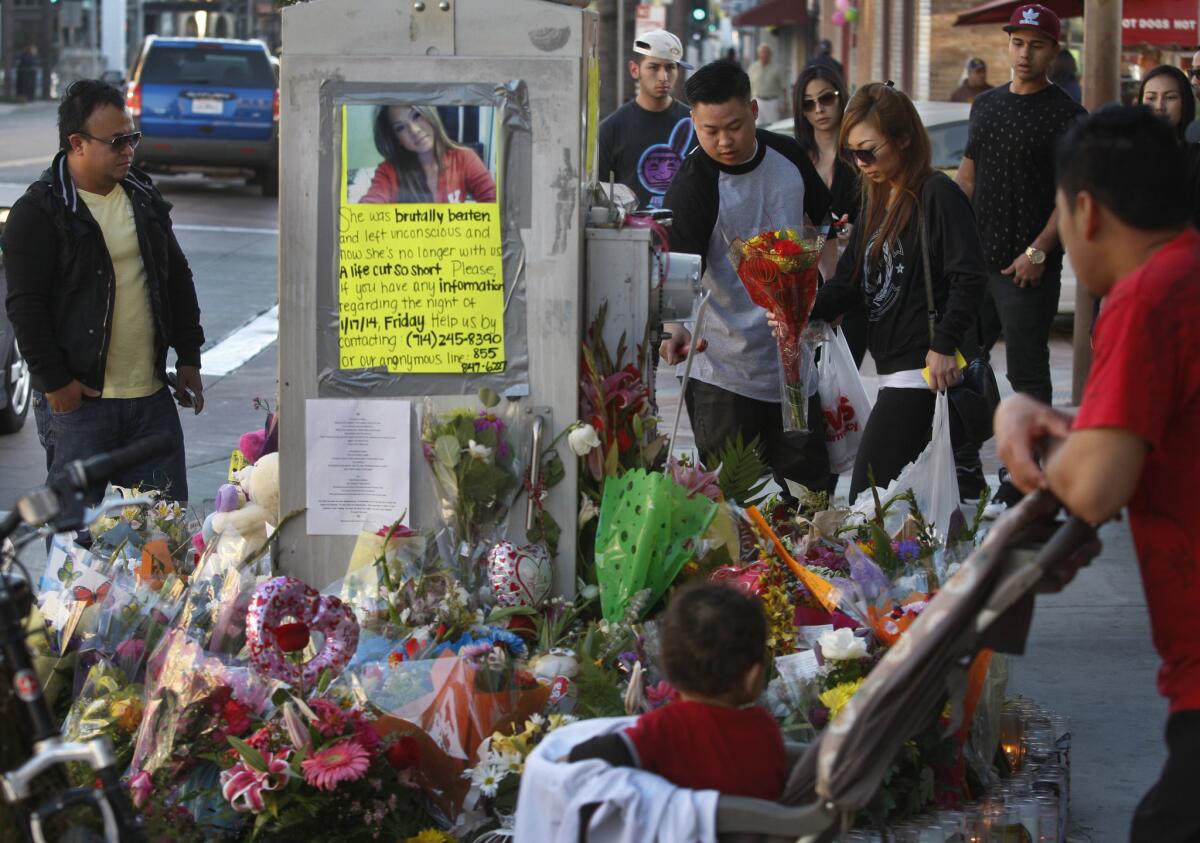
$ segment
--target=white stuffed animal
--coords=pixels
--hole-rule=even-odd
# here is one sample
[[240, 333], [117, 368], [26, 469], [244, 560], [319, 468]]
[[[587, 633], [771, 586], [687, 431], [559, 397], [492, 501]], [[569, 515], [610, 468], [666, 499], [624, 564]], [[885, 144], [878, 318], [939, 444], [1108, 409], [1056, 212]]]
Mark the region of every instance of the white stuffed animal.
[[273, 528], [278, 526], [280, 519], [279, 508], [280, 504], [279, 463], [278, 452], [262, 456], [258, 462], [241, 470], [236, 476], [237, 482], [248, 499], [244, 506], [227, 512], [218, 512], [213, 515], [212, 526], [218, 538], [226, 533], [233, 532], [245, 539], [249, 548], [258, 549], [267, 539], [267, 523]]

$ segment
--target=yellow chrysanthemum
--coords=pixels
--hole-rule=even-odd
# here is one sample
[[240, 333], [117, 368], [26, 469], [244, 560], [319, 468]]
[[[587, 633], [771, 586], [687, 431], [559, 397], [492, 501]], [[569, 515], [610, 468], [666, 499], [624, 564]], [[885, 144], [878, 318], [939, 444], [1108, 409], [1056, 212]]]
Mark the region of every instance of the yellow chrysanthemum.
[[820, 702], [828, 709], [831, 718], [836, 717], [838, 714], [858, 691], [864, 682], [861, 678], [853, 682], [842, 683], [821, 693], [819, 697]]
[[422, 831], [416, 835], [406, 839], [403, 843], [458, 843], [458, 838], [440, 829], [430, 828]]

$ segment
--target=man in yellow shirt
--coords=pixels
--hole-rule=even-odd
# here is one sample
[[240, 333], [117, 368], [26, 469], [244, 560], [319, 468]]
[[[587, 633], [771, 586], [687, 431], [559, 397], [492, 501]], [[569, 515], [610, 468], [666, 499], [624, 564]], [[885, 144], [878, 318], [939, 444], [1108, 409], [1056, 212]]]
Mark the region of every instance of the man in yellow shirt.
[[178, 443], [170, 455], [148, 461], [110, 480], [116, 484], [158, 489], [171, 499], [188, 499], [183, 433], [167, 381], [167, 349], [176, 350], [177, 401], [200, 412], [204, 406], [199, 353], [204, 340], [192, 274], [171, 228], [170, 207], [146, 175], [131, 165], [139, 138], [121, 92], [106, 83], [85, 79], [70, 86], [59, 107], [60, 151], [49, 168], [13, 206], [4, 234], [4, 257], [8, 282], [7, 310], [33, 378], [35, 414], [51, 477], [67, 464], [164, 431]]

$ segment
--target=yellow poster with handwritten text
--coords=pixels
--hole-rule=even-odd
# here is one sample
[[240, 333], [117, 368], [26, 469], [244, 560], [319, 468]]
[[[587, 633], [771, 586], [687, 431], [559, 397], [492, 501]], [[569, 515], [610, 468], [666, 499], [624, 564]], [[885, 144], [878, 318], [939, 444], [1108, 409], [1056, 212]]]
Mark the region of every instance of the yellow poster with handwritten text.
[[447, 128], [435, 107], [390, 105], [369, 107], [349, 106], [343, 110], [343, 171], [338, 223], [339, 366], [342, 370], [384, 369], [392, 373], [491, 373], [505, 370], [504, 319], [505, 304], [501, 216], [493, 167], [497, 153], [480, 141], [492, 121], [483, 115], [474, 121], [474, 134], [467, 138], [468, 124]]

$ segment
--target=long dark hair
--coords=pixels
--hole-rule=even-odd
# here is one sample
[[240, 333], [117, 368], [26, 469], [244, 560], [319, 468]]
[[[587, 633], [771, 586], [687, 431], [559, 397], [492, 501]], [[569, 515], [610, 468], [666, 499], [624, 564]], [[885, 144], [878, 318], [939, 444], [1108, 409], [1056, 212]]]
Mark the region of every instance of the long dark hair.
[[[377, 108], [374, 124], [374, 140], [377, 150], [383, 158], [393, 164], [398, 178], [399, 194], [395, 201], [401, 203], [434, 201], [418, 156], [401, 145], [392, 124], [389, 112], [391, 105], [382, 105]], [[449, 137], [435, 107], [397, 104], [403, 107], [409, 107], [416, 111], [429, 122], [434, 134], [434, 153], [440, 171], [447, 149], [459, 147]]]
[[[847, 106], [848, 98], [844, 81], [834, 69], [824, 65], [808, 65], [798, 76], [793, 94], [794, 136], [797, 141], [813, 161], [819, 161], [820, 151], [816, 142], [815, 133], [811, 123], [803, 116], [802, 104], [809, 82], [820, 79], [832, 85], [838, 96], [838, 126], [835, 133], [840, 129], [841, 121]], [[839, 157], [844, 157], [839, 145]]]
[[[890, 185], [876, 184], [866, 177], [861, 179], [861, 207], [859, 224], [864, 232], [874, 232], [882, 227], [869, 257], [873, 264], [886, 243], [900, 235], [919, 211], [917, 193], [933, 172], [931, 162], [931, 144], [922, 122], [911, 101], [903, 92], [882, 83], [870, 83], [860, 88], [852, 98], [843, 117], [839, 141], [841, 148], [847, 147], [849, 130], [861, 123], [872, 125], [892, 144], [902, 160], [900, 195], [896, 197], [892, 213], [887, 210]], [[860, 271], [864, 263], [869, 236], [862, 236], [855, 271]]]
[[1186, 129], [1196, 118], [1196, 100], [1187, 76], [1179, 68], [1169, 65], [1160, 65], [1149, 72], [1143, 79], [1139, 89], [1137, 101], [1139, 105], [1144, 104], [1144, 94], [1147, 83], [1158, 76], [1167, 76], [1175, 81], [1182, 103], [1180, 124], [1174, 128], [1179, 144], [1186, 143]]

